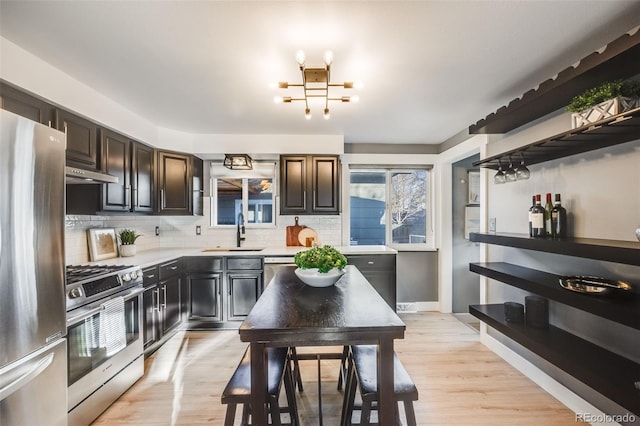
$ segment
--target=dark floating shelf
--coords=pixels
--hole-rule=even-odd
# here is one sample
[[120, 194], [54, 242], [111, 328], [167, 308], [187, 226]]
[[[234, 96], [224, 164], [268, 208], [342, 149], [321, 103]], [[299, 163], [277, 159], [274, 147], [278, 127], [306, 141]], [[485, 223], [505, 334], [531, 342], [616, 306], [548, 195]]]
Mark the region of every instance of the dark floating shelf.
[[480, 133], [489, 134], [506, 133], [525, 124], [568, 105], [572, 98], [584, 91], [608, 80], [622, 79], [629, 78], [640, 73], [640, 29], [632, 35], [625, 34], [608, 44], [601, 53], [595, 52], [582, 59], [576, 67], [571, 66], [560, 72], [555, 79], [549, 79], [539, 85], [538, 89], [528, 91], [520, 98], [515, 99], [505, 106], [469, 127], [469, 133], [473, 134]]
[[471, 314], [495, 329], [592, 388], [598, 392], [636, 415], [640, 415], [640, 390], [635, 386], [640, 386], [640, 364], [618, 355], [563, 330], [552, 326], [546, 329], [541, 329], [529, 327], [521, 323], [507, 323], [504, 317], [504, 308], [502, 304], [470, 305], [468, 310]]
[[640, 266], [640, 242], [612, 240], [585, 238], [566, 238], [562, 239], [542, 238], [532, 238], [524, 234], [496, 233], [470, 233], [470, 241], [537, 251], [585, 258], [631, 265]]
[[539, 295], [612, 321], [640, 330], [640, 296], [636, 294], [623, 294], [608, 296], [589, 295], [578, 293], [562, 288], [559, 284], [559, 275], [553, 274], [502, 262], [493, 263], [471, 263], [469, 268], [472, 272]]
[[501, 162], [504, 170], [509, 164], [511, 159], [514, 164], [519, 164], [522, 159], [526, 165], [531, 165], [579, 154], [640, 139], [640, 107], [609, 118], [538, 141], [473, 163], [476, 166], [497, 170]]

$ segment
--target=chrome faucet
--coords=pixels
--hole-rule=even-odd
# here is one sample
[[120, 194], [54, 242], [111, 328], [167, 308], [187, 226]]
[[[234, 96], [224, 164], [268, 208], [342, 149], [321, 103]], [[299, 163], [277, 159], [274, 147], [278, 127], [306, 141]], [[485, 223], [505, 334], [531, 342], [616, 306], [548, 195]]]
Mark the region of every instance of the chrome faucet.
[[245, 234], [244, 216], [242, 212], [241, 211], [238, 215], [237, 220], [237, 247], [241, 247], [241, 242], [245, 240], [245, 237], [241, 237], [241, 234]]

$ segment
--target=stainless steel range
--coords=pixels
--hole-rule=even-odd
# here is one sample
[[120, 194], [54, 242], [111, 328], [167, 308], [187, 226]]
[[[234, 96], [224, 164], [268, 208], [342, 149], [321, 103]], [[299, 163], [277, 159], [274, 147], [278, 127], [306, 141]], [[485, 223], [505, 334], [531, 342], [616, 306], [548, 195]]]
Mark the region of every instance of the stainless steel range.
[[67, 266], [66, 279], [68, 354], [68, 422], [69, 426], [88, 425], [143, 375], [142, 308], [143, 279], [141, 267], [135, 266], [113, 265], [83, 265], [79, 266]]

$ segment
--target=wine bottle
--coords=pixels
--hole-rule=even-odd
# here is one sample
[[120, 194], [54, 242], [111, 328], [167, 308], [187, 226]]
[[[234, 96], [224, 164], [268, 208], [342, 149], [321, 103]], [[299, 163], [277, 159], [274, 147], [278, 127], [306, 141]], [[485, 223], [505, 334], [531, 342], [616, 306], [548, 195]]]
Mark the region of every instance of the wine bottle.
[[533, 237], [532, 225], [532, 211], [534, 207], [536, 202], [536, 198], [534, 194], [532, 197], [532, 204], [530, 208], [529, 209], [528, 216], [529, 232], [529, 236], [532, 237]]
[[542, 238], [546, 237], [545, 222], [544, 218], [545, 214], [545, 209], [541, 205], [541, 197], [539, 193], [535, 197], [536, 202], [532, 209], [531, 216], [532, 236], [538, 238]]
[[552, 236], [552, 226], [551, 217], [553, 207], [551, 193], [547, 193], [546, 195], [545, 214], [544, 212], [545, 227], [546, 235], [548, 236]]
[[554, 206], [552, 210], [552, 236], [555, 238], [564, 238], [567, 236], [566, 227], [567, 227], [566, 220], [566, 210], [561, 204], [561, 198], [560, 194], [555, 194], [555, 199]]

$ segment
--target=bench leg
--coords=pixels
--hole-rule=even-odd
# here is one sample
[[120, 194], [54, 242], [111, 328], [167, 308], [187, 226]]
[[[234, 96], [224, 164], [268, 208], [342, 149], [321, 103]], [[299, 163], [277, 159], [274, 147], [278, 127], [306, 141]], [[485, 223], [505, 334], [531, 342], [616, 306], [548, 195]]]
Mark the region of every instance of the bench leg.
[[243, 410], [242, 415], [241, 426], [245, 426], [249, 425], [249, 417], [250, 415], [249, 404], [243, 404]]
[[407, 425], [410, 426], [416, 426], [416, 420], [413, 403], [412, 401], [404, 401], [404, 406], [406, 415]]
[[347, 426], [351, 425], [354, 406], [355, 397], [357, 386], [354, 367], [352, 362], [349, 358], [347, 368], [347, 372], [345, 382], [345, 387], [341, 417], [341, 426]]
[[293, 373], [288, 363], [284, 375], [284, 380], [285, 392], [287, 400], [289, 414], [291, 419], [292, 426], [299, 426], [299, 418], [297, 409], [297, 405], [295, 393], [295, 385], [293, 379]]
[[361, 412], [361, 416], [360, 425], [363, 425], [370, 426], [370, 422], [371, 408], [372, 402], [369, 400], [363, 400]]
[[229, 403], [226, 410], [225, 421], [224, 425], [227, 426], [233, 426], [235, 418], [236, 408], [236, 404], [234, 403]]

